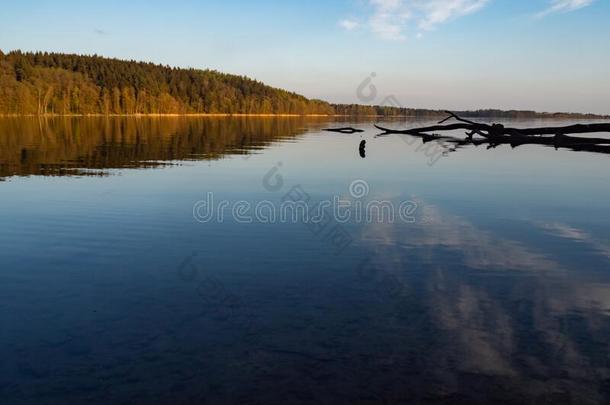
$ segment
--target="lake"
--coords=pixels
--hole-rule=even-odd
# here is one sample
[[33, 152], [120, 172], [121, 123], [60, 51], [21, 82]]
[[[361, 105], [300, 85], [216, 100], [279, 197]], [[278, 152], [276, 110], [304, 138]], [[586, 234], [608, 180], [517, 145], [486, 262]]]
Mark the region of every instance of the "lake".
[[[379, 137], [373, 121], [317, 118], [1, 118], [0, 127], [0, 396], [5, 404], [126, 403], [314, 403], [603, 404], [610, 400], [610, 155], [539, 146], [460, 147], [398, 135]], [[321, 131], [332, 126], [355, 126], [366, 132], [348, 136]], [[400, 128], [430, 123], [413, 119], [387, 121], [384, 125]], [[518, 127], [541, 123], [501, 121]], [[543, 125], [566, 124], [546, 120]]]

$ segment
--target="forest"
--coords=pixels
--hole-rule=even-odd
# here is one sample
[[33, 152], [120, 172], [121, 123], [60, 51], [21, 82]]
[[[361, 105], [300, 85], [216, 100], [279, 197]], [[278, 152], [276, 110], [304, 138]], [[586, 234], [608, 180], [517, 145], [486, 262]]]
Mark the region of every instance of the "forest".
[[28, 53], [16, 51], [5, 54], [0, 51], [0, 113], [7, 114], [191, 114], [195, 113], [258, 114], [334, 114], [333, 107], [326, 102], [311, 100], [297, 94], [271, 87], [245, 77], [225, 74], [210, 70], [182, 69], [134, 61], [124, 61], [96, 56], [84, 56], [44, 52]]
[[[292, 92], [271, 87], [247, 77], [227, 74], [212, 70], [186, 69], [143, 62], [118, 60], [95, 55], [89, 56], [56, 53], [11, 51], [5, 54], [0, 49], [0, 114], [47, 115], [62, 115], [203, 114], [281, 114], [304, 115], [382, 116], [437, 117], [446, 114], [441, 110], [419, 109], [388, 106], [373, 106], [353, 104], [333, 104], [320, 100], [310, 99]], [[466, 117], [543, 118], [605, 118], [591, 114], [545, 113], [525, 111], [479, 110], [457, 112]]]

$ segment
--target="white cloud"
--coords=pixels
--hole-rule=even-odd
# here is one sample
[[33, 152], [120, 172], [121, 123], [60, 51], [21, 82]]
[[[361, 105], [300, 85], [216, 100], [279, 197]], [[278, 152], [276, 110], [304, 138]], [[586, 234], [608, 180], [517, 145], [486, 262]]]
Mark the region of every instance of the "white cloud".
[[422, 13], [420, 18], [418, 24], [421, 29], [429, 30], [434, 28], [438, 25], [456, 18], [468, 15], [476, 12], [483, 8], [490, 0], [431, 0], [427, 1], [418, 1], [418, 6]]
[[403, 40], [407, 38], [403, 32], [405, 24], [412, 16], [411, 11], [404, 0], [369, 0], [374, 10], [373, 16], [369, 20], [369, 24], [370, 28], [374, 34], [383, 39], [390, 40]]
[[595, 0], [550, 0], [550, 4], [548, 8], [536, 15], [539, 17], [543, 17], [549, 14], [561, 12], [568, 12], [577, 10], [588, 6], [592, 4]]
[[[372, 14], [368, 19], [368, 27], [377, 37], [387, 40], [403, 40], [407, 37], [406, 32], [408, 23], [412, 22], [420, 30], [431, 30], [448, 21], [474, 13], [484, 7], [491, 0], [367, 0], [372, 9]], [[346, 29], [351, 30], [344, 23], [349, 21], [345, 20], [339, 23]]]
[[360, 23], [356, 21], [348, 19], [344, 19], [339, 22], [339, 26], [348, 31], [352, 31], [357, 29], [360, 27]]
[[[493, 0], [367, 0], [372, 13], [367, 19], [367, 25], [371, 32], [381, 39], [402, 41], [407, 38], [407, 30], [409, 25], [414, 25], [418, 30], [417, 39], [422, 37], [421, 31], [428, 31], [433, 30], [440, 25], [449, 21], [475, 13], [489, 4]], [[575, 11], [593, 4], [597, 0], [546, 0], [549, 4], [548, 8], [537, 14], [538, 18], [554, 13]], [[351, 31], [361, 28], [363, 24], [353, 20], [347, 19], [339, 22], [340, 26], [346, 30]]]

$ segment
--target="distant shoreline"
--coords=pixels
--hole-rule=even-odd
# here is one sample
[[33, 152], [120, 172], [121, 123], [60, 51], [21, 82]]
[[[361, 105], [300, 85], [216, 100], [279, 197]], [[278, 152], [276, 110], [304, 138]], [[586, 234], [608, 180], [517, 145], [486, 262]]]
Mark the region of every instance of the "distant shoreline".
[[[431, 119], [439, 117], [445, 117], [447, 114], [441, 113], [425, 116], [411, 115], [370, 115], [322, 114], [255, 114], [233, 113], [189, 113], [179, 114], [175, 113], [163, 114], [159, 113], [135, 114], [10, 114], [0, 113], [0, 118], [17, 118], [21, 117], [38, 118], [198, 118], [300, 118], [377, 118], [400, 119], [414, 118]], [[519, 119], [561, 119], [584, 120], [598, 119], [603, 120], [609, 120], [610, 116], [581, 113], [552, 113], [536, 113], [537, 115], [522, 117], [515, 117], [503, 116], [501, 113], [496, 116], [478, 116], [476, 111], [461, 112], [465, 117]]]
[[333, 117], [341, 115], [308, 114], [307, 115], [295, 114], [248, 114], [216, 113], [186, 113], [182, 114], [174, 113], [147, 113], [145, 114], [0, 114], [0, 117], [41, 117], [45, 118], [64, 117], [131, 117], [135, 118], [142, 117], [146, 118], [147, 117]]

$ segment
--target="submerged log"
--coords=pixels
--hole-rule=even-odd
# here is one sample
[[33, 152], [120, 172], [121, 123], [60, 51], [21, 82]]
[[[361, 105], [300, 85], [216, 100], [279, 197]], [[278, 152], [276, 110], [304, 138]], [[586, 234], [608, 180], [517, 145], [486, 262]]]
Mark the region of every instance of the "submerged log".
[[353, 127], [346, 127], [344, 128], [330, 128], [324, 129], [324, 131], [340, 133], [347, 134], [361, 133], [365, 131], [364, 130], [352, 128]]

